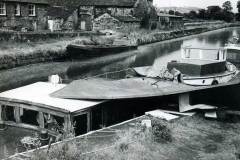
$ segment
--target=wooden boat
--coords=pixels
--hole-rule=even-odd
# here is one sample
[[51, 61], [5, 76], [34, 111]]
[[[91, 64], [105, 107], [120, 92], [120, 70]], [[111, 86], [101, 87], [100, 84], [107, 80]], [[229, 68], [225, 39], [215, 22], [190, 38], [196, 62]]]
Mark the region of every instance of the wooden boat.
[[192, 48], [187, 48], [187, 47], [182, 49], [182, 54], [181, 52], [182, 59], [179, 61], [175, 61], [169, 62], [167, 67], [170, 71], [174, 68], [180, 71], [182, 76], [181, 77], [181, 81], [186, 84], [200, 86], [217, 85], [215, 84], [225, 83], [229, 81], [235, 77], [238, 73], [239, 72], [237, 68], [231, 63], [226, 61], [227, 56], [227, 52], [224, 48], [218, 49], [214, 49]]
[[[160, 78], [165, 79], [170, 76], [163, 75], [167, 73], [172, 74], [172, 78], [167, 78], [170, 80], [176, 80], [185, 84], [196, 86], [205, 86], [214, 85], [218, 84], [225, 83], [233, 79], [239, 72], [237, 68], [231, 63], [226, 61], [227, 53], [225, 49], [212, 49], [190, 48], [182, 48], [182, 56], [181, 60], [177, 61], [172, 61], [168, 63], [166, 71], [160, 72], [151, 70], [151, 67], [140, 67], [134, 69], [139, 75], [143, 76]], [[155, 71], [155, 74], [151, 73]]]
[[103, 56], [108, 54], [112, 54], [119, 53], [126, 51], [133, 50], [137, 49], [139, 47], [136, 45], [89, 45], [75, 44], [71, 44], [67, 46], [67, 51], [71, 58], [75, 58], [90, 57]]

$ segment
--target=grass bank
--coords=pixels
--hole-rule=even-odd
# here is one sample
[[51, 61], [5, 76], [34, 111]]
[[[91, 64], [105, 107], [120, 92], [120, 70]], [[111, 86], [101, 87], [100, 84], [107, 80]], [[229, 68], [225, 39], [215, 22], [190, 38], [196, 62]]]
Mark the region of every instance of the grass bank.
[[133, 43], [137, 43], [138, 45], [142, 45], [159, 42], [177, 38], [179, 38], [187, 36], [194, 35], [202, 33], [220, 29], [224, 28], [240, 26], [240, 24], [238, 23], [219, 23], [221, 24], [207, 25], [209, 26], [203, 25], [201, 25], [182, 30], [161, 31], [157, 30], [150, 31], [142, 29], [138, 30], [137, 30], [133, 28], [124, 28], [122, 32], [126, 34]]
[[[196, 115], [192, 117], [184, 117], [170, 122], [152, 117], [144, 117], [109, 129], [105, 129], [106, 132], [98, 132], [82, 137], [76, 138], [70, 141], [61, 143], [61, 144], [52, 146], [49, 151], [45, 150], [39, 150], [36, 152], [22, 156], [32, 160], [52, 160], [56, 159], [69, 160], [97, 160], [101, 159], [108, 160], [125, 160], [129, 159], [134, 160], [145, 160], [143, 159], [154, 160], [158, 159], [165, 160], [178, 160], [182, 159], [187, 160], [193, 159], [204, 160], [235, 160], [240, 158], [240, 132], [238, 128], [240, 127], [240, 122], [231, 123], [205, 119], [202, 115]], [[142, 119], [151, 119], [153, 123], [153, 128], [147, 129], [140, 125]]]

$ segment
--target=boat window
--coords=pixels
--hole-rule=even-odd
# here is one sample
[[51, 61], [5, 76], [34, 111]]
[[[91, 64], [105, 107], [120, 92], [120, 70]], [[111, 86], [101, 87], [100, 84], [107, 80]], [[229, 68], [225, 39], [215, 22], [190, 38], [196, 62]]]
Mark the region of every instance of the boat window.
[[49, 130], [55, 131], [61, 133], [63, 132], [64, 126], [64, 118], [59, 116], [52, 115], [50, 114], [44, 113], [45, 128]]
[[14, 112], [14, 107], [12, 106], [3, 106], [2, 111], [3, 111], [2, 116], [3, 116], [3, 120], [7, 121], [11, 121], [16, 122], [15, 116], [13, 115], [15, 115]]
[[37, 111], [30, 110], [26, 109], [20, 108], [20, 118], [22, 123], [28, 124], [32, 125], [39, 126], [39, 115]]

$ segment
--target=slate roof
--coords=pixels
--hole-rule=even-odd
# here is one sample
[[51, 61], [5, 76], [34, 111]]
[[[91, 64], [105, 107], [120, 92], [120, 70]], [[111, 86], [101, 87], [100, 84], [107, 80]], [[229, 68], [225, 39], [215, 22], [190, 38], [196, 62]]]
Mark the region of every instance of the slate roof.
[[126, 7], [133, 7], [135, 4], [136, 0], [79, 0], [79, 5], [90, 6], [111, 6]]
[[134, 7], [135, 3], [138, 0], [49, 0], [53, 5], [64, 6], [68, 7], [69, 8], [75, 8], [79, 6], [105, 6], [112, 7], [110, 6], [125, 7]]
[[40, 4], [48, 4], [50, 3], [46, 0], [0, 0], [3, 2], [12, 2], [23, 3], [27, 3]]

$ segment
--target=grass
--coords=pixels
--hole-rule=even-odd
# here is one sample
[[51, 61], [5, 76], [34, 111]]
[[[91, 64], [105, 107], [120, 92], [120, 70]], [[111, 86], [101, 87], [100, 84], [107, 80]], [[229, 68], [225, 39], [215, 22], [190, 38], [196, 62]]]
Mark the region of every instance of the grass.
[[[227, 123], [211, 120], [207, 120], [200, 115], [196, 115], [192, 117], [185, 117], [169, 122], [160, 119], [156, 119], [151, 117], [146, 117], [151, 119], [154, 125], [153, 129], [148, 129], [140, 126], [141, 118], [136, 122], [131, 122], [131, 128], [129, 123], [113, 129], [119, 130], [115, 136], [111, 138], [100, 138], [92, 139], [88, 138], [84, 139], [76, 139], [73, 141], [51, 148], [48, 155], [41, 152], [42, 159], [52, 160], [56, 159], [67, 160], [76, 160], [74, 159], [83, 160], [113, 160], [154, 160], [158, 159], [165, 160], [190, 160], [194, 159], [199, 160], [235, 160], [240, 158], [240, 132], [238, 128], [240, 127], [240, 122], [234, 123]], [[32, 160], [39, 160], [40, 155], [32, 155]], [[147, 119], [145, 117], [141, 119]]]

